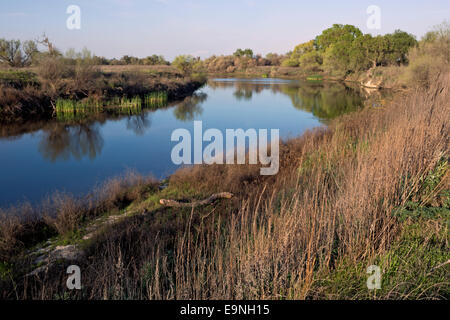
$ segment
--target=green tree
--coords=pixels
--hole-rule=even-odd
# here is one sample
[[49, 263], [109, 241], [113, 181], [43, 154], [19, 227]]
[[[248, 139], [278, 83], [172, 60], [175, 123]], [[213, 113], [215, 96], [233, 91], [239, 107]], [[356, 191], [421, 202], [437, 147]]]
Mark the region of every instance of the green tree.
[[10, 40], [0, 39], [0, 62], [5, 63], [13, 67], [23, 67], [31, 64], [34, 57], [38, 51], [36, 43], [33, 41], [26, 41], [22, 44], [21, 40]]
[[350, 44], [357, 38], [363, 35], [361, 31], [357, 27], [350, 25], [334, 24], [332, 27], [327, 29], [322, 32], [322, 34], [316, 37], [314, 44], [319, 51], [324, 51], [334, 44], [341, 43], [346, 44]]
[[237, 49], [233, 54], [234, 56], [239, 57], [244, 57], [253, 58], [253, 50], [249, 49], [241, 50], [243, 49]]
[[176, 57], [172, 63], [172, 65], [182, 72], [185, 75], [189, 75], [193, 72], [194, 66], [199, 59], [197, 59], [190, 55], [180, 55]]
[[389, 50], [386, 56], [388, 63], [393, 64], [404, 64], [408, 62], [407, 55], [410, 48], [417, 45], [417, 41], [414, 36], [406, 32], [400, 30], [396, 30], [393, 34], [389, 34], [385, 35], [386, 38], [389, 43]]
[[314, 50], [306, 53], [302, 55], [299, 59], [299, 64], [302, 69], [312, 72], [313, 71], [319, 71], [323, 62], [322, 56], [319, 52]]
[[369, 33], [358, 38], [353, 41], [352, 46], [350, 50], [350, 68], [354, 71], [368, 70], [369, 69], [381, 65], [387, 65], [387, 55], [389, 51], [389, 42], [387, 38], [383, 36], [372, 37]]
[[304, 58], [304, 63], [307, 59], [311, 60], [312, 57], [315, 56], [316, 49], [314, 44], [314, 40], [312, 40], [307, 42], [297, 45], [294, 49], [290, 54], [288, 59], [284, 60], [283, 65], [286, 66], [293, 67], [297, 67], [301, 64], [300, 60], [303, 55], [305, 55], [309, 54], [308, 58]]
[[162, 55], [158, 55], [154, 54], [155, 55], [149, 56], [143, 59], [143, 64], [146, 65], [166, 65], [171, 64], [167, 61], [166, 61]]
[[124, 63], [122, 64], [131, 65], [136, 65], [140, 64], [140, 60], [136, 57], [126, 55], [122, 57], [121, 60]]
[[349, 49], [353, 47], [353, 42], [358, 38], [363, 36], [362, 32], [355, 26], [349, 25], [334, 24], [332, 27], [325, 30], [315, 40], [314, 45], [323, 55], [323, 62], [325, 70], [336, 75], [342, 76], [352, 71], [350, 51]]
[[268, 53], [265, 58], [266, 59], [271, 63], [269, 64], [273, 66], [277, 66], [281, 65], [281, 61], [285, 58], [283, 57], [285, 56], [274, 53]]

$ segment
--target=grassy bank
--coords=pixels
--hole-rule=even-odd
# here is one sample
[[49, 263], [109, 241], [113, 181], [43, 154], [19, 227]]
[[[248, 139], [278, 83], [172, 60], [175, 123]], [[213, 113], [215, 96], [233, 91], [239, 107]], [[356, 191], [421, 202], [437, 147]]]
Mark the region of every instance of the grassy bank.
[[[450, 74], [437, 75], [430, 88], [418, 88], [396, 98], [383, 108], [369, 108], [336, 119], [326, 128], [315, 129], [282, 145], [280, 149], [280, 171], [276, 176], [262, 177], [257, 166], [199, 166], [179, 170], [163, 184], [143, 179], [116, 180], [112, 187], [104, 187], [95, 198], [79, 199], [57, 196], [39, 209], [15, 208], [18, 213], [30, 212], [28, 221], [11, 216], [1, 219], [0, 234], [1, 273], [0, 292], [2, 298], [15, 299], [301, 299], [448, 299], [450, 290], [448, 241], [450, 184], [448, 171], [450, 132], [449, 122]], [[233, 192], [234, 198], [195, 208], [168, 208], [160, 205], [159, 199], [205, 199], [215, 192]], [[55, 250], [59, 245], [77, 249], [79, 254], [43, 266], [36, 256], [46, 250]], [[75, 262], [82, 270], [82, 291], [66, 290], [66, 267]], [[369, 265], [378, 265], [382, 271], [381, 290], [367, 290], [367, 270]], [[39, 272], [25, 276], [40, 267]]]

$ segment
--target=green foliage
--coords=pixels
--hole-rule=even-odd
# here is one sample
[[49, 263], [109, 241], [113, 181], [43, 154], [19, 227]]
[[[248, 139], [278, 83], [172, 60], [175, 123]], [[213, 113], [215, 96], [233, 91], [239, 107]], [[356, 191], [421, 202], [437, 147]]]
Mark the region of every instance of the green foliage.
[[357, 38], [353, 42], [351, 47], [350, 52], [349, 68], [355, 71], [366, 70], [372, 67], [383, 64], [384, 54], [384, 48], [386, 48], [387, 44], [386, 38], [382, 36], [373, 37], [369, 34]]
[[130, 98], [124, 97], [114, 97], [108, 100], [96, 100], [88, 98], [80, 101], [78, 101], [67, 99], [57, 99], [55, 105], [55, 112], [58, 120], [66, 121], [83, 119], [89, 115], [101, 113], [107, 109], [111, 112], [122, 114], [140, 114], [143, 108], [150, 108], [155, 109], [167, 105], [168, 97], [167, 92], [160, 91], [158, 92], [153, 92], [146, 95], [142, 98], [138, 96]]
[[420, 206], [420, 203], [410, 201], [405, 204], [405, 206], [399, 209], [394, 211], [393, 216], [397, 217], [400, 221], [404, 221], [408, 219], [416, 220], [423, 219], [443, 219], [449, 227], [450, 225], [450, 209], [447, 207], [428, 207]]
[[448, 171], [449, 167], [448, 160], [443, 157], [437, 164], [434, 169], [429, 171], [427, 176], [423, 179], [421, 188], [419, 192], [420, 192], [422, 199], [426, 199], [430, 197], [430, 195], [434, 194], [436, 189]]
[[283, 61], [283, 66], [298, 67], [310, 72], [323, 70], [332, 75], [343, 77], [347, 74], [360, 71], [364, 71], [377, 66], [398, 65], [408, 63], [407, 53], [409, 49], [417, 44], [415, 38], [411, 35], [405, 32], [398, 30], [393, 33], [382, 36], [373, 37], [369, 34], [364, 34], [357, 28], [351, 25], [346, 25], [336, 24], [325, 30], [313, 40], [296, 46], [287, 59]]
[[[315, 40], [315, 45], [319, 51], [324, 51], [328, 49], [332, 45], [338, 44], [338, 48], [339, 47], [346, 44], [348, 45], [352, 43], [355, 39], [363, 35], [361, 31], [357, 27], [350, 25], [335, 24], [330, 28], [324, 30], [321, 35], [317, 36]], [[346, 47], [349, 48], [350, 46]]]
[[323, 80], [323, 76], [319, 75], [311, 75], [306, 78], [309, 81], [314, 81], [319, 82]]
[[340, 44], [336, 45], [337, 44], [331, 44], [325, 51], [323, 55], [323, 69], [328, 73], [335, 76], [343, 77], [349, 73], [349, 69], [350, 59], [348, 52], [345, 45]]
[[321, 57], [317, 52], [314, 45], [314, 41], [312, 39], [311, 41], [297, 45], [294, 49], [289, 55], [289, 58], [283, 61], [283, 66], [293, 67], [297, 67], [301, 65], [303, 67], [307, 69], [313, 69], [317, 66], [318, 67], [321, 62]]
[[1, 262], [0, 263], [0, 281], [8, 280], [12, 275], [13, 273], [13, 265], [5, 261]]
[[30, 65], [34, 57], [38, 52], [37, 46], [36, 42], [32, 41], [26, 41], [22, 43], [20, 40], [10, 40], [0, 39], [0, 63], [5, 63], [12, 67], [22, 67]]
[[244, 56], [249, 58], [253, 58], [253, 50], [249, 49], [237, 49], [233, 54], [234, 56], [239, 57], [244, 57]]
[[304, 54], [299, 58], [299, 64], [301, 68], [305, 70], [305, 71], [312, 72], [320, 71], [323, 60], [321, 55], [316, 51], [312, 51]]
[[363, 101], [360, 95], [356, 91], [347, 89], [344, 85], [336, 83], [320, 83], [321, 76], [310, 75], [307, 79], [310, 81], [299, 87], [284, 87], [281, 89], [283, 93], [287, 94], [290, 98], [294, 107], [300, 110], [305, 110], [312, 113], [317, 117], [324, 120], [336, 118], [340, 115], [358, 110], [363, 107]]
[[393, 34], [388, 34], [384, 36], [387, 40], [387, 48], [385, 48], [386, 52], [386, 59], [388, 64], [405, 64], [408, 62], [407, 55], [410, 48], [416, 46], [417, 42], [414, 36], [405, 32], [400, 30], [396, 30]]
[[168, 100], [168, 96], [167, 92], [154, 92], [144, 96], [144, 98], [143, 102], [145, 107], [150, 108], [156, 108], [161, 107], [166, 105]]
[[172, 63], [172, 65], [182, 72], [185, 75], [190, 75], [194, 69], [194, 65], [200, 60], [190, 55], [180, 55], [176, 57]]
[[440, 219], [446, 222], [447, 226], [450, 226], [450, 190], [439, 188], [442, 184], [448, 171], [448, 159], [442, 158], [436, 165], [424, 178], [420, 179], [420, 187], [416, 195], [413, 197], [403, 206], [394, 210], [393, 215], [401, 221], [409, 219], [415, 220], [422, 219]]
[[315, 41], [318, 50], [324, 54], [323, 63], [325, 71], [336, 75], [343, 76], [351, 71], [351, 50], [348, 50], [353, 47], [353, 42], [357, 39], [363, 36], [362, 32], [356, 27], [349, 25], [340, 25], [336, 24], [330, 28], [323, 31], [322, 34], [317, 37]]
[[93, 100], [79, 101], [70, 100], [64, 99], [58, 99], [55, 103], [54, 109], [58, 120], [66, 121], [69, 120], [74, 120], [82, 118], [89, 114], [99, 112], [102, 106], [99, 102], [94, 102]]
[[[450, 287], [448, 281], [448, 264], [446, 264], [450, 257], [446, 243], [448, 236], [444, 222], [439, 218], [435, 221], [428, 221], [428, 217], [421, 217], [417, 222], [403, 222], [400, 237], [391, 245], [390, 249], [377, 255], [371, 259], [366, 259], [356, 263], [352, 261], [343, 259], [337, 263], [335, 270], [330, 274], [319, 277], [314, 283], [325, 296], [322, 298], [343, 299], [406, 299], [449, 298]], [[368, 289], [366, 283], [369, 275], [365, 272], [370, 265], [375, 265], [381, 267], [381, 289], [373, 290]]]
[[145, 65], [169, 65], [170, 63], [166, 60], [165, 60], [164, 56], [160, 55], [154, 55], [156, 54], [147, 57], [143, 59], [142, 58], [144, 66]]
[[143, 58], [133, 57], [135, 56], [124, 55], [120, 60], [114, 59], [109, 60], [104, 57], [100, 57], [93, 54], [85, 48], [80, 52], [77, 52], [72, 48], [67, 50], [65, 54], [65, 58], [69, 64], [75, 64], [80, 61], [90, 61], [94, 65], [171, 65], [162, 55], [158, 55], [154, 54], [150, 56]]
[[290, 58], [290, 57], [286, 59], [282, 62], [282, 66], [287, 67], [298, 67], [299, 65], [299, 61], [297, 59], [293, 58]]
[[11, 84], [16, 85], [18, 84], [23, 87], [27, 85], [38, 85], [38, 81], [35, 74], [31, 72], [27, 71], [10, 70], [6, 70], [4, 71], [0, 71], [0, 83], [5, 84]]
[[286, 56], [274, 53], [268, 53], [265, 58], [265, 59], [269, 61], [269, 65], [276, 66], [282, 65], [281, 64], [285, 57]]

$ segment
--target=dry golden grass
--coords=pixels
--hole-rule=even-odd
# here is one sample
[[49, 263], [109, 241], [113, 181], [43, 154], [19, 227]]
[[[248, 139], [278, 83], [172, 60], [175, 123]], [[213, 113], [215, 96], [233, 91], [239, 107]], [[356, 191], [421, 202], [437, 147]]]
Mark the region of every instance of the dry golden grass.
[[130, 170], [123, 175], [112, 178], [95, 188], [91, 193], [84, 197], [75, 197], [71, 194], [56, 192], [48, 196], [39, 206], [33, 208], [29, 203], [0, 210], [0, 261], [7, 261], [13, 258], [15, 254], [20, 253], [24, 248], [28, 248], [49, 237], [57, 235], [64, 236], [77, 231], [81, 226], [83, 222], [88, 222], [97, 216], [116, 211], [125, 207], [134, 201], [140, 201], [142, 196], [149, 190], [156, 188], [157, 181], [150, 177], [144, 177]]
[[133, 72], [140, 72], [161, 73], [172, 74], [182, 76], [182, 75], [174, 66], [161, 65], [108, 65], [104, 65], [102, 66], [98, 66], [102, 72], [110, 73]]

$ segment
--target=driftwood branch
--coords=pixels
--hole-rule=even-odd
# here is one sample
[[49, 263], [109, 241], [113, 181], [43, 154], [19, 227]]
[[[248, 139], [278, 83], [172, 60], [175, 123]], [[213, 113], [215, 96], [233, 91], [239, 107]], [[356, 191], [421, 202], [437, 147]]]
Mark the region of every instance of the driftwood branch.
[[233, 194], [228, 192], [223, 192], [215, 194], [214, 194], [209, 197], [209, 198], [202, 200], [190, 202], [182, 202], [174, 200], [161, 199], [159, 204], [169, 207], [194, 207], [206, 205], [210, 204], [214, 202], [219, 199], [229, 199], [233, 197]]
[[442, 267], [450, 263], [450, 260], [445, 261], [447, 262], [442, 263], [435, 267], [430, 271], [430, 273], [436, 270], [437, 269]]

